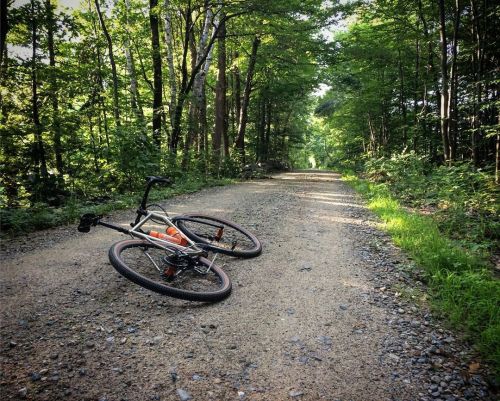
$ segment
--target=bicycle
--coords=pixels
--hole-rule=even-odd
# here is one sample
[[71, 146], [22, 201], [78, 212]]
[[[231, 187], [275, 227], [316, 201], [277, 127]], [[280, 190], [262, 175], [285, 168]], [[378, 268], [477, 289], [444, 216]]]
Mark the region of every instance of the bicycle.
[[[255, 235], [237, 224], [224, 219], [199, 213], [179, 215], [171, 218], [161, 205], [147, 203], [150, 191], [154, 184], [169, 185], [173, 182], [168, 178], [156, 176], [149, 176], [144, 194], [138, 208], [135, 221], [130, 224], [131, 228], [127, 228], [111, 223], [103, 221], [103, 217], [88, 213], [81, 216], [78, 231], [89, 232], [91, 227], [100, 225], [131, 236], [133, 239], [123, 240], [112, 245], [109, 251], [109, 259], [114, 268], [124, 277], [145, 288], [158, 293], [185, 300], [205, 302], [215, 302], [223, 299], [230, 294], [232, 286], [229, 277], [215, 262], [218, 253], [239, 257], [248, 258], [258, 256], [262, 251], [262, 245]], [[159, 227], [160, 231], [152, 230], [145, 230], [145, 226]], [[212, 260], [208, 259], [208, 252], [214, 252]]]

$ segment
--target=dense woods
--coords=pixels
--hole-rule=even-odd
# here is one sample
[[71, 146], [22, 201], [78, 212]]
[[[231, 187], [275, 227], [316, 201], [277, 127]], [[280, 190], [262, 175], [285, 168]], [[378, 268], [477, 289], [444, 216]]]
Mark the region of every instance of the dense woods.
[[318, 32], [338, 12], [333, 5], [323, 5], [321, 1], [240, 2], [236, 1], [156, 1], [120, 0], [108, 2], [102, 0], [84, 1], [75, 11], [59, 7], [54, 0], [32, 0], [21, 2], [2, 2], [3, 9], [1, 66], [2, 104], [2, 204], [11, 207], [29, 206], [38, 201], [56, 205], [65, 202], [69, 196], [86, 197], [98, 194], [128, 191], [142, 184], [142, 178], [148, 174], [182, 175], [186, 172], [203, 176], [237, 176], [245, 163], [266, 162], [279, 165], [288, 162], [295, 145], [301, 142], [306, 132], [309, 96], [318, 79], [316, 56], [322, 43]]
[[[471, 161], [475, 167], [485, 169], [498, 175], [500, 143], [499, 128], [499, 26], [493, 22], [500, 14], [498, 3], [478, 0], [403, 1], [378, 0], [364, 4], [356, 9], [354, 22], [337, 35], [324, 59], [324, 64], [328, 66], [326, 74], [332, 88], [316, 109], [317, 114], [328, 118], [326, 138], [330, 138], [322, 152], [317, 151], [319, 158], [329, 158], [329, 162], [342, 161], [359, 162], [363, 159], [412, 152], [427, 157], [435, 164], [452, 164], [458, 161]], [[324, 129], [317, 136], [325, 139]]]
[[[436, 165], [467, 161], [498, 176], [500, 145], [498, 99], [498, 25], [493, 22], [499, 11], [497, 4], [483, 0], [339, 2], [310, 1], [185, 1], [94, 0], [82, 1], [79, 8], [67, 9], [50, 0], [2, 1], [1, 72], [2, 206], [23, 207], [39, 202], [58, 205], [70, 198], [133, 190], [145, 174], [216, 176], [238, 176], [243, 165], [262, 161], [272, 166], [307, 166], [312, 155], [319, 165], [360, 164], [366, 159], [412, 152], [426, 157]], [[331, 88], [319, 101], [313, 94], [321, 81]]]

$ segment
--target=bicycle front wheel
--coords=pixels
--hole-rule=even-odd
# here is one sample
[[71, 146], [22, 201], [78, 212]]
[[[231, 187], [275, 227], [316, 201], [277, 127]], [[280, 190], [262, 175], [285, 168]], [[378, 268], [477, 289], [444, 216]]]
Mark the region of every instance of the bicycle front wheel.
[[231, 291], [231, 283], [229, 278], [223, 270], [205, 258], [182, 255], [173, 247], [166, 250], [158, 245], [141, 240], [125, 240], [114, 244], [109, 251], [109, 258], [111, 263], [120, 274], [138, 285], [155, 292], [184, 300], [206, 302], [215, 302], [221, 300], [229, 295]]
[[185, 214], [187, 215], [175, 216], [172, 220], [177, 227], [189, 238], [196, 243], [203, 244], [203, 247], [209, 250], [237, 257], [248, 258], [255, 257], [261, 254], [262, 250], [262, 245], [256, 236], [244, 228], [237, 224], [224, 219], [202, 214]]

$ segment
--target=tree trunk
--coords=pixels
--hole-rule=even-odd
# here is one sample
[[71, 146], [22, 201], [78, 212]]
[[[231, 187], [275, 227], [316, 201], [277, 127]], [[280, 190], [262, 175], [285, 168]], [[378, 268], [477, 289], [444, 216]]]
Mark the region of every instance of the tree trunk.
[[130, 8], [130, 0], [125, 0], [126, 12], [126, 30], [124, 42], [124, 50], [126, 61], [126, 65], [130, 81], [131, 106], [134, 113], [141, 126], [145, 126], [144, 115], [138, 89], [137, 77], [133, 55], [130, 44], [130, 40], [129, 23], [128, 15]]
[[271, 131], [272, 117], [272, 103], [269, 99], [266, 109], [266, 125], [265, 136], [264, 147], [263, 158], [266, 162], [269, 160], [270, 148]]
[[222, 138], [227, 138], [226, 126], [226, 91], [227, 87], [226, 76], [226, 49], [225, 44], [226, 28], [224, 18], [224, 14], [222, 14], [218, 39], [218, 57], [217, 61], [218, 67], [218, 74], [216, 86], [215, 103], [215, 127], [212, 142], [212, 146], [214, 157], [214, 168], [217, 173], [219, 169], [221, 151], [221, 146]]
[[456, 104], [458, 80], [457, 69], [457, 61], [458, 39], [461, 9], [460, 4], [460, 0], [456, 0], [455, 5], [453, 38], [452, 55], [450, 75], [450, 83], [448, 103], [448, 107], [450, 120], [449, 135], [449, 153], [450, 161], [455, 160], [456, 156], [457, 125], [457, 115]]
[[[418, 36], [416, 39], [416, 47], [415, 70], [415, 84], [414, 91], [413, 110], [414, 114], [413, 141], [413, 151], [417, 153], [418, 143], [418, 136], [419, 132], [418, 127], [419, 123], [418, 112], [419, 86], [420, 74], [420, 44]], [[417, 28], [418, 31], [418, 25]]]
[[[233, 94], [235, 113], [235, 119], [236, 127], [239, 127], [240, 123], [241, 103], [241, 75], [237, 64], [235, 62], [233, 69], [233, 87], [234, 85]], [[235, 52], [234, 59], [238, 59], [238, 54]], [[235, 135], [237, 137], [237, 131]]]
[[439, 0], [440, 36], [441, 58], [441, 80], [442, 84], [441, 93], [441, 102], [440, 121], [442, 142], [443, 146], [444, 160], [446, 162], [450, 161], [449, 121], [449, 85], [448, 68], [447, 43], [446, 32], [445, 9], [444, 0]]
[[400, 108], [402, 116], [403, 122], [402, 126], [403, 132], [403, 149], [407, 147], [408, 132], [407, 121], [407, 114], [406, 101], [404, 93], [404, 74], [401, 56], [401, 51], [402, 50], [398, 49], [398, 65], [400, 85], [400, 92], [399, 96]]
[[[220, 25], [214, 28], [213, 34], [206, 45], [204, 54], [199, 59], [199, 60], [189, 76], [187, 69], [187, 55], [189, 44], [190, 31], [192, 30], [191, 15], [191, 1], [188, 1], [187, 7], [185, 12], [186, 28], [184, 33], [183, 46], [183, 52], [181, 68], [181, 83], [174, 115], [174, 121], [170, 145], [169, 147], [172, 154], [176, 156], [176, 154], [181, 132], [181, 121], [184, 103], [193, 87], [194, 81], [198, 72], [204, 64], [217, 37]], [[226, 22], [229, 17], [225, 16], [224, 20]], [[231, 15], [235, 16], [236, 14]]]
[[2, 66], [4, 61], [4, 56], [7, 52], [6, 39], [7, 33], [9, 28], [7, 16], [8, 9], [7, 5], [8, 1], [2, 0], [0, 3], [0, 66]]
[[[211, 49], [206, 48], [210, 27], [213, 21], [211, 8], [207, 8], [203, 26], [198, 45], [198, 50], [194, 46], [194, 41], [192, 37], [190, 41], [192, 43], [191, 60], [192, 58], [191, 74], [193, 74], [196, 67], [200, 62], [201, 58], [206, 54], [206, 58], [203, 68], [200, 68], [196, 74], [193, 83], [193, 96], [190, 108], [190, 127], [184, 146], [184, 153], [182, 163], [183, 168], [186, 168], [189, 157], [189, 150], [194, 140], [197, 140], [199, 153], [204, 153], [206, 148], [204, 135], [206, 132], [206, 105], [204, 99], [204, 87], [206, 75], [211, 62]], [[208, 7], [207, 2], [204, 6]]]
[[49, 58], [50, 72], [49, 76], [50, 82], [50, 94], [52, 105], [52, 120], [54, 143], [54, 151], [56, 159], [56, 168], [58, 172], [60, 184], [64, 183], [63, 182], [64, 167], [63, 163], [62, 152], [61, 135], [62, 137], [59, 109], [57, 87], [57, 76], [55, 68], [54, 32], [55, 23], [53, 13], [54, 8], [51, 4], [50, 0], [46, 0], [45, 4], [47, 20], [47, 43], [49, 54]]
[[258, 47], [260, 43], [260, 39], [255, 35], [252, 46], [252, 51], [250, 56], [246, 79], [244, 92], [239, 121], [238, 134], [235, 143], [235, 147], [239, 152], [241, 157], [241, 161], [244, 165], [245, 161], [245, 154], [244, 141], [245, 137], [246, 127], [248, 116], [248, 109], [251, 91], [252, 89], [252, 81], [255, 68]]
[[174, 112], [176, 103], [177, 95], [177, 84], [174, 63], [174, 54], [172, 24], [170, 12], [169, 8], [170, 2], [169, 0], [164, 0], [165, 24], [165, 33], [166, 55], [167, 63], [169, 74], [170, 96], [169, 108], [170, 126], [172, 130], [174, 123]]
[[95, 0], [95, 5], [99, 20], [108, 45], [108, 50], [111, 68], [112, 72], [113, 90], [113, 108], [116, 127], [118, 128], [121, 126], [119, 108], [119, 103], [118, 82], [117, 71], [114, 57], [112, 41], [111, 37], [108, 31], [102, 14], [100, 8], [99, 4], [99, 0]]
[[158, 9], [157, 11], [158, 0], [150, 0], [150, 6], [149, 15], [151, 35], [153, 70], [153, 85], [154, 89], [153, 98], [153, 116], [152, 120], [153, 140], [157, 148], [161, 149], [161, 125], [162, 103], [162, 72], [160, 48], [159, 32]]
[[481, 136], [481, 119], [482, 87], [482, 66], [483, 62], [482, 39], [480, 28], [478, 10], [476, 0], [470, 0], [472, 15], [472, 35], [475, 40], [475, 47], [472, 58], [473, 70], [475, 77], [475, 87], [473, 103], [473, 115], [471, 120], [472, 124], [472, 139], [471, 143], [472, 149], [472, 155], [473, 161], [476, 166], [479, 166], [481, 161], [479, 149], [479, 144]]
[[35, 168], [35, 173], [37, 179], [41, 177], [44, 182], [46, 182], [48, 178], [48, 174], [45, 150], [42, 135], [42, 128], [39, 117], [38, 96], [37, 70], [36, 66], [37, 44], [37, 19], [39, 16], [35, 9], [35, 1], [31, 0], [32, 45], [32, 63], [31, 67], [32, 89], [32, 119], [34, 127], [34, 133], [33, 156]]

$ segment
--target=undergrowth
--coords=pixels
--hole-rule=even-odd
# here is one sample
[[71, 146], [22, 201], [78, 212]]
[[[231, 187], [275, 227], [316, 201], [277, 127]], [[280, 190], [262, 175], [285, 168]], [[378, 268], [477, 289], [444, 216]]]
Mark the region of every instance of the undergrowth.
[[[405, 174], [415, 186], [412, 190], [406, 191], [406, 185], [393, 178], [391, 182], [380, 183], [380, 177], [374, 182], [359, 178], [351, 173], [345, 174], [343, 178], [368, 200], [368, 207], [378, 215], [384, 223], [384, 228], [392, 237], [395, 243], [407, 252], [424, 271], [426, 280], [430, 290], [431, 302], [435, 310], [448, 319], [455, 328], [461, 329], [478, 348], [486, 360], [490, 362], [498, 376], [500, 372], [500, 282], [493, 275], [485, 253], [478, 248], [470, 246], [470, 237], [465, 240], [469, 245], [464, 247], [464, 240], [460, 241], [456, 236], [449, 236], [443, 231], [441, 222], [430, 216], [426, 216], [407, 210], [401, 203], [401, 198], [410, 197], [413, 204], [425, 201], [425, 191], [414, 183], [424, 174], [423, 170], [416, 169]], [[454, 196], [451, 192], [444, 196], [436, 196], [435, 202], [459, 200], [460, 195]], [[494, 204], [482, 204], [479, 213], [494, 213]], [[446, 194], [448, 189], [434, 187], [436, 191]], [[442, 176], [448, 174], [440, 171], [435, 181], [442, 180]], [[491, 249], [494, 245], [489, 242], [486, 248]], [[455, 207], [463, 208], [464, 204], [458, 205], [455, 201]], [[399, 188], [399, 192], [394, 195], [395, 188]], [[486, 224], [497, 224], [498, 220]], [[448, 222], [451, 226], [457, 224]], [[478, 241], [477, 235], [473, 240]]]
[[[92, 200], [87, 200], [73, 196], [62, 207], [51, 207], [44, 203], [36, 203], [28, 208], [0, 209], [0, 222], [3, 235], [14, 235], [20, 232], [26, 232], [53, 227], [69, 223], [75, 223], [83, 213], [106, 214], [112, 211], [138, 206], [145, 190], [145, 184], [142, 189], [124, 194], [114, 194], [97, 197]], [[229, 179], [208, 179], [186, 178], [177, 182], [171, 186], [165, 188], [155, 185], [149, 196], [149, 202], [161, 200], [177, 195], [195, 192], [205, 187], [225, 185], [233, 181]]]

